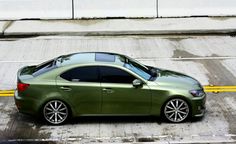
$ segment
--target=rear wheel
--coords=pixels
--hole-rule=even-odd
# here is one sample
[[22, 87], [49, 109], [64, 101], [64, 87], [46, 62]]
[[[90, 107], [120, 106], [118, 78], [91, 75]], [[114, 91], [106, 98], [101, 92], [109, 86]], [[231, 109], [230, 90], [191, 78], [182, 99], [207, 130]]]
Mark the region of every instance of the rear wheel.
[[163, 112], [165, 117], [168, 121], [176, 123], [184, 121], [188, 117], [189, 113], [189, 107], [188, 103], [184, 100], [179, 98], [175, 98], [170, 100], [165, 104]]
[[43, 115], [45, 120], [51, 124], [56, 125], [60, 124], [64, 122], [68, 119], [69, 114], [69, 110], [66, 104], [63, 102], [59, 100], [54, 100], [47, 102], [44, 106], [43, 111]]

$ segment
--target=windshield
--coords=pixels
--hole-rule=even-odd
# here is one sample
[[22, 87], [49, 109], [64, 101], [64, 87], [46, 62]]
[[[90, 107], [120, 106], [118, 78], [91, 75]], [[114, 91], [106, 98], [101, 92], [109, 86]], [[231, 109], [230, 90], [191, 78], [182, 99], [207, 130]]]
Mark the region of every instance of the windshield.
[[125, 67], [137, 74], [146, 80], [152, 79], [150, 78], [152, 77], [148, 68], [143, 65], [138, 63], [139, 62], [135, 62], [135, 61], [130, 59], [126, 59], [126, 61], [124, 65]]

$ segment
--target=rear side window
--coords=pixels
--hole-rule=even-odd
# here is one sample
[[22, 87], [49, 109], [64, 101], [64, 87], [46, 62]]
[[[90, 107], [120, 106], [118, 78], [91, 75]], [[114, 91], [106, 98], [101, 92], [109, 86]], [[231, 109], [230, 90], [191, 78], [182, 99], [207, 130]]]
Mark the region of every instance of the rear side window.
[[60, 77], [66, 80], [74, 82], [99, 82], [98, 71], [97, 67], [92, 67], [92, 66], [90, 67], [80, 67], [69, 70], [60, 75]]
[[132, 83], [135, 78], [135, 77], [127, 72], [117, 68], [111, 67], [101, 67], [99, 68], [100, 70], [101, 78], [101, 82], [110, 83]]
[[35, 70], [34, 68], [33, 76], [37, 76], [49, 71], [55, 68], [56, 68], [56, 66], [54, 62], [54, 58], [53, 60], [50, 60], [41, 64], [36, 66]]

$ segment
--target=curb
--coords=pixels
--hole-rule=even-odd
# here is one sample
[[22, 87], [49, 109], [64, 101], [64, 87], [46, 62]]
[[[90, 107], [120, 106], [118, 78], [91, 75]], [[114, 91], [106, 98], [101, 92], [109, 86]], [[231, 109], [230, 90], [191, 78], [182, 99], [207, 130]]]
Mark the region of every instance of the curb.
[[58, 35], [83, 36], [105, 36], [128, 35], [163, 35], [186, 34], [206, 34], [210, 35], [219, 34], [223, 34], [236, 35], [236, 17], [198, 17], [194, 18], [192, 17], [190, 18], [173, 18], [139, 19], [104, 19], [82, 20], [29, 20], [7, 21], [0, 21], [0, 37], [14, 37], [21, 36], [19, 37], [30, 36], [35, 36]]

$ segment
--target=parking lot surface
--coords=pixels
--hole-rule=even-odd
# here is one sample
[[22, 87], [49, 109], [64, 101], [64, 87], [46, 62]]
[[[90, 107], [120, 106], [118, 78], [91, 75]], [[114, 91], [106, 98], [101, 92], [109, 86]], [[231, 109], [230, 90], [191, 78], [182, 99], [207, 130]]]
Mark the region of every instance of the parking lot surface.
[[[121, 53], [134, 58], [146, 64], [157, 67], [179, 71], [187, 74], [196, 78], [204, 85], [214, 85], [231, 86], [236, 84], [236, 38], [229, 36], [146, 36], [108, 36], [90, 37], [70, 36], [18, 38], [8, 38], [0, 39], [0, 90], [16, 89], [16, 73], [19, 68], [25, 65], [37, 64], [63, 54], [88, 51], [104, 51]], [[18, 113], [14, 103], [13, 97], [0, 97], [0, 142], [10, 142], [19, 141], [36, 142], [59, 143], [97, 143], [101, 142], [106, 143], [122, 143], [145, 142], [168, 143], [236, 143], [236, 93], [232, 92], [225, 92], [223, 93], [208, 93], [206, 105], [207, 110], [205, 116], [201, 119], [193, 119], [184, 123], [176, 124], [167, 123], [160, 118], [154, 117], [82, 117], [74, 118], [64, 125], [58, 126], [50, 126], [41, 121], [29, 116]]]

